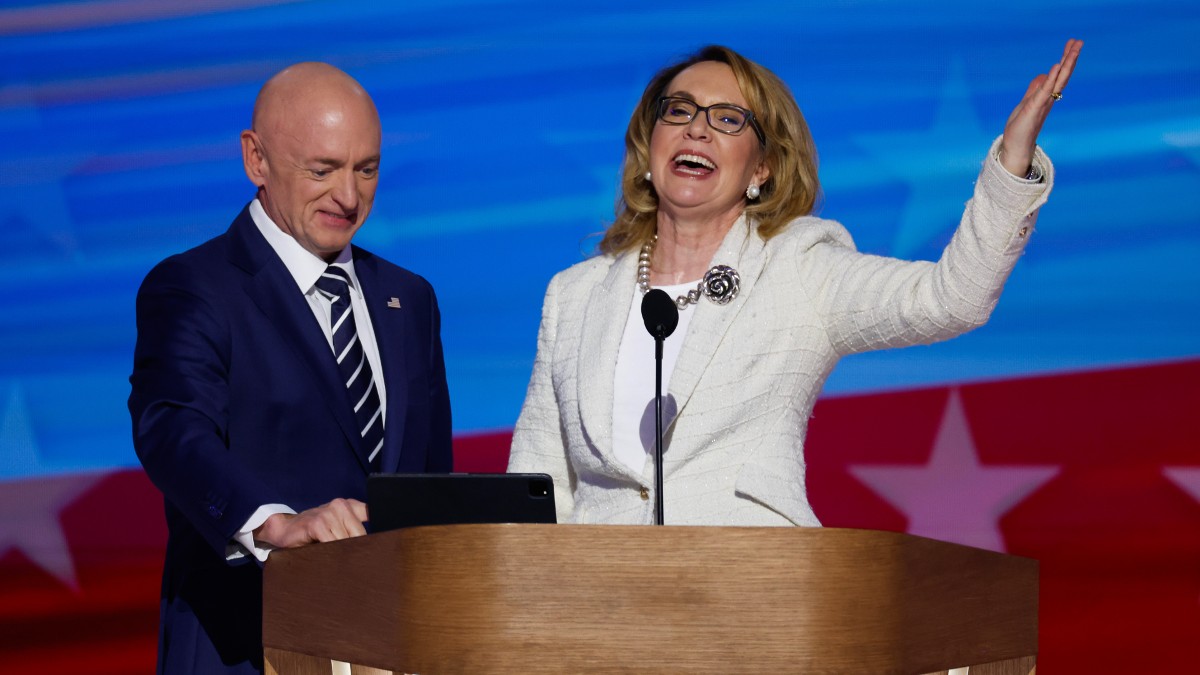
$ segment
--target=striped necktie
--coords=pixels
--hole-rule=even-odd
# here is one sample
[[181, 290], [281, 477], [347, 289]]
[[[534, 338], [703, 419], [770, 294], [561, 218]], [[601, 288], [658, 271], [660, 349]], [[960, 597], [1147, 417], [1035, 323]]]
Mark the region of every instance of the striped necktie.
[[336, 357], [339, 371], [346, 388], [346, 393], [353, 408], [372, 472], [379, 472], [384, 435], [381, 404], [370, 364], [367, 359], [358, 336], [350, 300], [350, 280], [346, 271], [331, 264], [316, 282], [316, 289], [332, 303], [331, 321], [333, 350]]

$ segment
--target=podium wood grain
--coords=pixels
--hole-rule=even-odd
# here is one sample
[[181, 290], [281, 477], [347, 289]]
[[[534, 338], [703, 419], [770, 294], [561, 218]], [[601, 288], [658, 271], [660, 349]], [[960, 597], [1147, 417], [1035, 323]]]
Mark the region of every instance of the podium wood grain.
[[278, 667], [283, 654], [313, 655], [401, 673], [550, 673], [589, 672], [692, 673], [929, 673], [963, 665], [986, 664], [975, 671], [1028, 673], [1037, 651], [1037, 561], [896, 533], [849, 529], [519, 525], [460, 525], [408, 529], [273, 553], [266, 567], [264, 638], [268, 659], [280, 675], [309, 672]]

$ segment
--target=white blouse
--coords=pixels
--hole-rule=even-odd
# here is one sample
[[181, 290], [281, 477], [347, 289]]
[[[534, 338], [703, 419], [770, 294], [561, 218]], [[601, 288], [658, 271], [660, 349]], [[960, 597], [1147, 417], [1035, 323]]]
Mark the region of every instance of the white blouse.
[[[615, 374], [613, 408], [613, 446], [616, 457], [637, 474], [643, 474], [649, 458], [653, 456], [655, 440], [655, 340], [646, 329], [641, 313], [641, 291], [633, 284], [634, 301], [631, 306], [620, 345]], [[679, 312], [679, 322], [674, 332], [665, 339], [663, 350], [662, 385], [663, 397], [663, 429], [667, 428], [678, 410], [675, 399], [667, 393], [671, 376], [695, 308], [690, 306]], [[655, 287], [664, 291], [674, 299], [697, 287], [698, 280], [688, 283]]]

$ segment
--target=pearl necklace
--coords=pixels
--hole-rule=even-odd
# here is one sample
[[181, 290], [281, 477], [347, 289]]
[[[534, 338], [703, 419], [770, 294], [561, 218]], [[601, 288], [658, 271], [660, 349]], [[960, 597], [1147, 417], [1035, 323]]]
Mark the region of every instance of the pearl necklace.
[[[718, 305], [726, 305], [736, 297], [740, 288], [740, 277], [735, 269], [726, 265], [716, 265], [709, 270], [695, 288], [690, 290], [684, 295], [677, 296], [674, 301], [678, 309], [682, 311], [692, 304], [696, 304], [702, 295]], [[654, 235], [651, 240], [644, 244], [640, 252], [637, 273], [637, 285], [643, 296], [650, 291], [650, 271], [652, 254], [658, 237]]]

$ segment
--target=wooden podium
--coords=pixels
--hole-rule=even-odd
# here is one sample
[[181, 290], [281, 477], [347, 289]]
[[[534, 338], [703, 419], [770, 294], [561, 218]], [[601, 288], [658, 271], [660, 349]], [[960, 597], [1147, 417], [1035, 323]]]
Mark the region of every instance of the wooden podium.
[[353, 664], [352, 673], [549, 673], [626, 672], [651, 673], [927, 673], [971, 665], [971, 674], [1027, 675], [1034, 666], [1037, 652], [1038, 562], [898, 533], [851, 529], [536, 525], [458, 525], [407, 529], [273, 553], [265, 569], [264, 641], [268, 675], [331, 674], [331, 659]]

